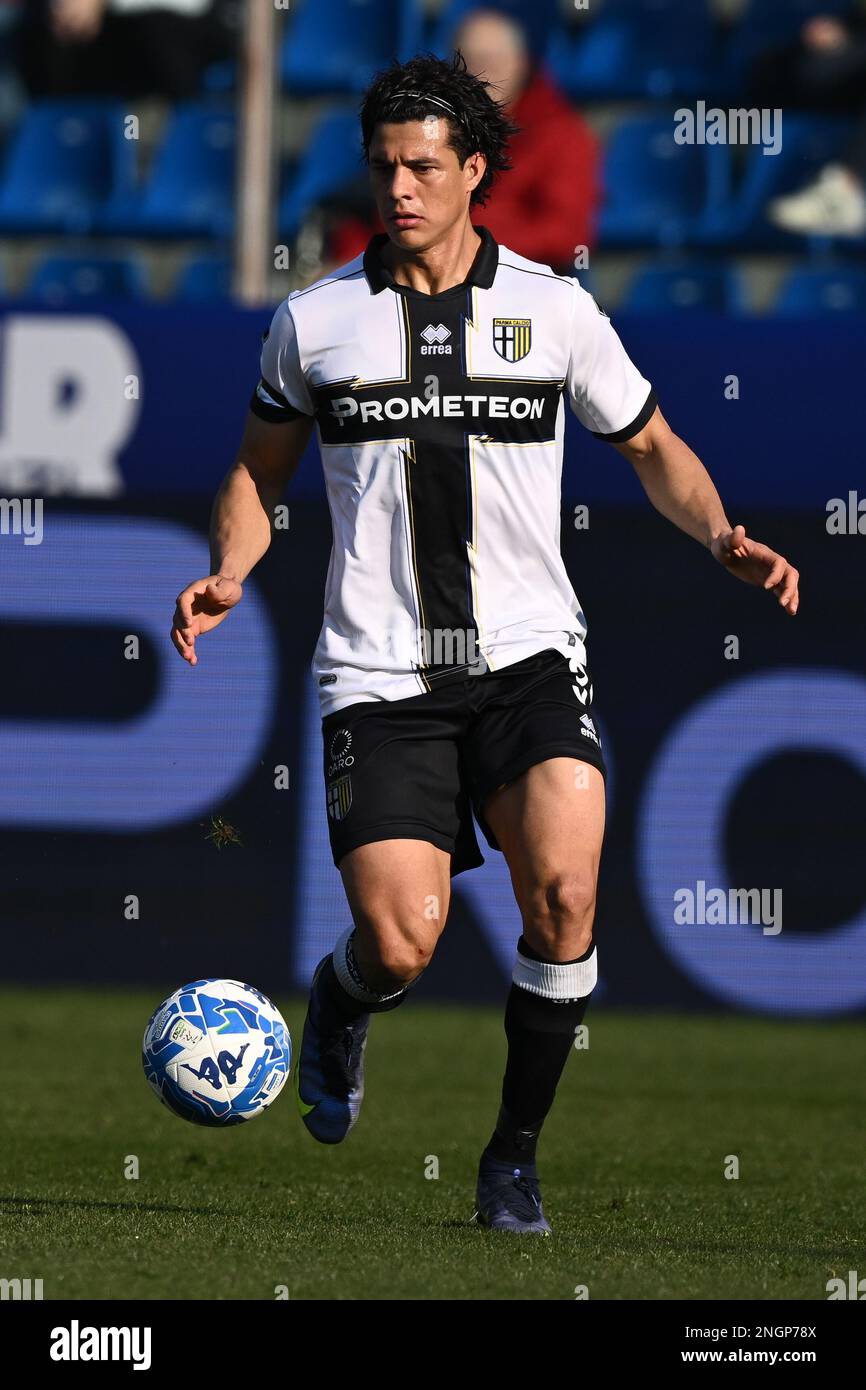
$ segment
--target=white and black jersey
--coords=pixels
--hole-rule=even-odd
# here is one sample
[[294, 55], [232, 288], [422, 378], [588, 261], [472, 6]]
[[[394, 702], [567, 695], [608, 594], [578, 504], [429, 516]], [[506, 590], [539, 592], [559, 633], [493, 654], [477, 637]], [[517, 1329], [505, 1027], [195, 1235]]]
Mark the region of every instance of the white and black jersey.
[[388, 237], [374, 237], [365, 254], [280, 304], [263, 345], [260, 382], [250, 403], [257, 416], [276, 423], [306, 414], [315, 418], [334, 533], [322, 627], [313, 662], [324, 716], [356, 702], [401, 699], [485, 666], [494, 672], [551, 647], [583, 666], [586, 624], [560, 555], [560, 517], [565, 393], [580, 421], [598, 438], [625, 441], [646, 425], [656, 406], [654, 391], [629, 359], [609, 320], [579, 283], [498, 245], [485, 229], [477, 228], [483, 242], [465, 283], [433, 296], [397, 284], [380, 258]]

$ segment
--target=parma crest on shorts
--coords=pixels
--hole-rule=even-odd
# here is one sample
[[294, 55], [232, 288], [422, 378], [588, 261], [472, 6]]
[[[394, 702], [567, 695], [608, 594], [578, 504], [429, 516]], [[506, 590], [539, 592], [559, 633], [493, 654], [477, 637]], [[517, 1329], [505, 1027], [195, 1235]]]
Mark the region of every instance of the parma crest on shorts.
[[531, 347], [531, 319], [493, 318], [493, 342], [496, 353], [510, 363], [522, 360], [529, 352]]
[[346, 774], [327, 786], [327, 800], [328, 814], [332, 820], [341, 821], [349, 811], [352, 801], [351, 775]]

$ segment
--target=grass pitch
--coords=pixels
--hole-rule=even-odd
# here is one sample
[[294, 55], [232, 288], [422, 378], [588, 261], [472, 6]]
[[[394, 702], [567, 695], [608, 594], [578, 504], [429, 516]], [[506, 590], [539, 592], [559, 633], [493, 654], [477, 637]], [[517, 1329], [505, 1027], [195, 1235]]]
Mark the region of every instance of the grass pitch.
[[[367, 1054], [368, 1089], [362, 1117], [344, 1146], [317, 1146], [297, 1116], [289, 1083], [269, 1113], [248, 1124], [217, 1133], [187, 1125], [158, 1104], [142, 1078], [138, 1042], [157, 997], [144, 993], [22, 988], [0, 992], [3, 1134], [0, 1156], [0, 1276], [43, 1278], [45, 1299], [273, 1299], [280, 1285], [295, 1299], [572, 1299], [586, 1285], [590, 1299], [825, 1299], [828, 1278], [866, 1269], [862, 1139], [866, 1038], [860, 1023], [823, 1024], [589, 1012], [590, 1049], [572, 1053], [539, 1150], [539, 1166], [553, 1239], [509, 1237], [470, 1225], [478, 1157], [495, 1119], [505, 1053], [501, 1011], [409, 1005], [373, 1022]], [[305, 1003], [279, 1000], [297, 1045]], [[739, 1158], [739, 1179], [724, 1178], [727, 1155]], [[138, 1158], [139, 1179], [123, 1176], [132, 1154]]]

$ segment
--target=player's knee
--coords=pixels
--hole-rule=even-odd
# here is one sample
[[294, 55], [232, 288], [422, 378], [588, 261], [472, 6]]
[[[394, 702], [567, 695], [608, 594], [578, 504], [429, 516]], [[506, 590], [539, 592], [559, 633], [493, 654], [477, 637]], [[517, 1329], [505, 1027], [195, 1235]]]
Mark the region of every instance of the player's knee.
[[432, 956], [435, 942], [408, 936], [398, 932], [387, 932], [378, 937], [374, 950], [376, 968], [380, 976], [399, 987], [411, 983], [427, 966]]
[[533, 894], [526, 925], [534, 935], [541, 938], [547, 947], [559, 947], [567, 936], [569, 947], [579, 954], [588, 946], [592, 933], [596, 896], [596, 884], [594, 875], [577, 871], [557, 873], [541, 884]]

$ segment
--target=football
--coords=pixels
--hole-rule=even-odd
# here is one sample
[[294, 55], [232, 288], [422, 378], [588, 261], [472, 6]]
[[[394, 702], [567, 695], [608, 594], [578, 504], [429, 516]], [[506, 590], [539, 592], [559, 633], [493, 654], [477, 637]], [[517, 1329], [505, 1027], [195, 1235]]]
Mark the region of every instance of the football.
[[160, 1004], [146, 1025], [142, 1046], [142, 1060], [146, 1079], [162, 1102], [177, 1115], [195, 1124], [217, 1127], [241, 1123], [262, 1114], [278, 1096], [288, 1078], [291, 1065], [291, 1038], [283, 1017], [270, 1000], [255, 987], [233, 980], [210, 977], [182, 986]]

